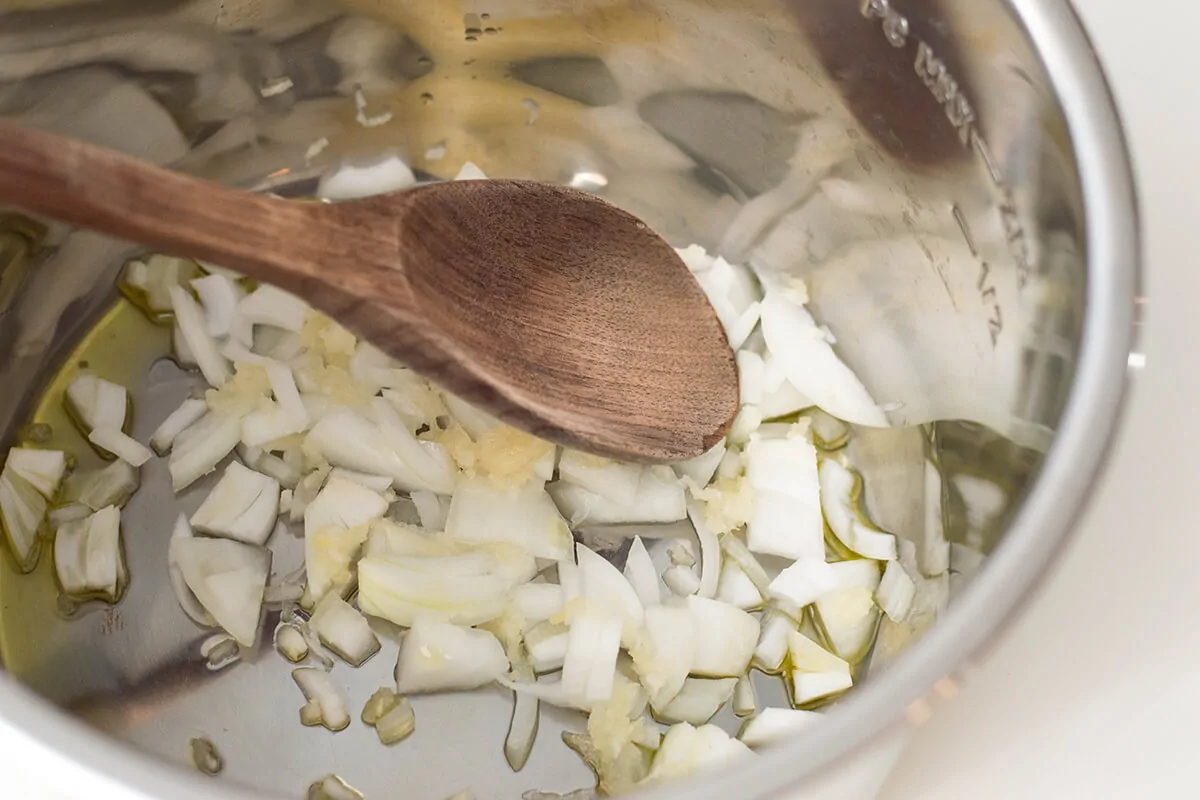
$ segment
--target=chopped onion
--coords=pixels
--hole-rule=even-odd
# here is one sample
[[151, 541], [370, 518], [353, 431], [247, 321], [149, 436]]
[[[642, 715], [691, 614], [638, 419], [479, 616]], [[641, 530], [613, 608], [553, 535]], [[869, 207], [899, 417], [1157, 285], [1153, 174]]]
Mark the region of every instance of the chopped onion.
[[855, 663], [865, 656], [874, 640], [880, 612], [875, 603], [872, 589], [865, 587], [852, 587], [837, 591], [819, 598], [815, 603], [816, 616], [834, 653], [850, 663]]
[[420, 479], [421, 485], [412, 488], [427, 489], [447, 495], [454, 490], [455, 469], [449, 456], [438, 443], [418, 440], [408, 429], [393, 406], [382, 398], [374, 398], [370, 405], [371, 418], [381, 432], [386, 443]]
[[368, 556], [359, 561], [359, 606], [365, 613], [387, 619], [401, 626], [410, 626], [422, 621], [474, 625], [496, 619], [504, 612], [509, 594], [516, 583], [529, 577], [527, 573], [515, 572], [490, 553], [476, 552], [453, 557], [426, 557]]
[[361, 715], [361, 719], [364, 724], [374, 727], [385, 715], [399, 704], [401, 698], [393, 688], [384, 686], [375, 691], [364, 706]]
[[153, 456], [153, 452], [143, 445], [117, 428], [96, 427], [88, 435], [88, 439], [97, 446], [136, 467], [140, 467]]
[[788, 633], [788, 649], [791, 665], [792, 701], [797, 706], [838, 693], [850, 688], [853, 684], [849, 665], [846, 661], [831, 653], [798, 631]]
[[760, 635], [754, 651], [753, 661], [754, 665], [765, 672], [773, 674], [780, 671], [788, 651], [788, 636], [797, 629], [797, 623], [785, 614], [769, 609], [762, 617]]
[[698, 728], [686, 723], [680, 723], [670, 727], [652, 761], [647, 782], [654, 782], [690, 776], [702, 771], [714, 769], [748, 755], [752, 752], [741, 742], [731, 737], [716, 725], [704, 725]]
[[481, 169], [471, 161], [466, 161], [454, 179], [457, 181], [464, 180], [484, 180], [488, 178]]
[[350, 724], [350, 716], [346, 699], [334, 683], [330, 674], [321, 669], [312, 667], [301, 667], [292, 670], [292, 677], [308, 701], [301, 711], [301, 719], [304, 725], [322, 725], [331, 731], [336, 732], [344, 729]]
[[[509, 729], [504, 742], [504, 752], [506, 760], [513, 771], [518, 772], [522, 770], [527, 762], [532, 750], [539, 726], [539, 700], [533, 695], [523, 692], [513, 692], [513, 709]], [[526, 668], [520, 676], [528, 682], [535, 680], [531, 670]]]
[[310, 421], [307, 409], [298, 391], [291, 367], [276, 361], [267, 361], [263, 366], [270, 384], [271, 391], [275, 398], [275, 403], [268, 408], [253, 411], [242, 420], [241, 435], [243, 442], [250, 446], [262, 446], [279, 439], [303, 432], [308, 428]]
[[730, 605], [694, 595], [686, 598], [686, 607], [693, 619], [696, 633], [696, 649], [691, 671], [693, 675], [709, 677], [737, 677], [745, 673], [755, 649], [759, 633], [759, 626], [757, 620], [745, 612]]
[[78, 423], [85, 435], [98, 427], [124, 429], [128, 419], [128, 391], [123, 387], [100, 378], [90, 372], [83, 371], [67, 385], [64, 398], [67, 409], [74, 421]]
[[750, 270], [743, 266], [731, 264], [718, 255], [708, 269], [696, 274], [697, 280], [713, 306], [734, 350], [739, 349], [758, 322], [758, 303], [761, 297], [761, 292]]
[[16, 559], [18, 569], [23, 572], [30, 572], [36, 565], [40, 551], [39, 533], [45, 520], [48, 504], [47, 499], [25, 479], [6, 466], [0, 476], [0, 515], [10, 548]]
[[25, 481], [48, 501], [54, 500], [66, 472], [67, 463], [65, 455], [62, 451], [15, 447], [9, 450], [4, 466], [5, 470]]
[[207, 404], [204, 400], [195, 398], [187, 399], [161, 423], [151, 436], [150, 445], [159, 455], [167, 453], [171, 448], [176, 438], [186, 429], [200, 420], [208, 411]]
[[395, 672], [397, 691], [402, 694], [411, 694], [475, 689], [501, 678], [509, 670], [509, 661], [499, 640], [490, 632], [441, 623], [417, 623], [407, 634], [401, 646]]
[[752, 350], [741, 350], [736, 353], [736, 361], [739, 373], [740, 403], [744, 405], [758, 405], [763, 401], [765, 379], [764, 372], [765, 368], [763, 358]]
[[190, 519], [191, 525], [196, 529], [212, 535], [224, 537], [250, 544], [264, 545], [273, 530], [278, 512], [280, 488], [276, 480], [249, 469], [234, 461], [229, 464], [220, 480]]
[[875, 592], [875, 599], [882, 611], [894, 622], [903, 622], [911, 611], [916, 594], [916, 584], [899, 561], [892, 561], [887, 564], [880, 582]]
[[757, 710], [757, 693], [751, 677], [749, 673], [738, 678], [733, 694], [732, 707], [735, 715], [739, 717], [747, 717], [753, 715]]
[[120, 539], [120, 512], [116, 507], [110, 506], [97, 511], [89, 517], [62, 525], [55, 534], [54, 559], [57, 578], [64, 593], [73, 597], [87, 598], [94, 597], [113, 604], [118, 600], [125, 582], [126, 574]]
[[755, 585], [737, 563], [730, 561], [722, 565], [716, 598], [718, 600], [746, 611], [754, 610], [762, 606], [764, 598]]
[[700, 568], [700, 580], [696, 592], [700, 597], [709, 598], [715, 596], [718, 586], [721, 567], [721, 550], [719, 542], [699, 504], [694, 500], [687, 500], [688, 515], [694, 527], [700, 548], [701, 563]]
[[786, 295], [785, 290], [773, 289], [767, 292], [762, 304], [762, 329], [770, 352], [777, 359], [789, 382], [824, 410], [842, 420], [866, 426], [887, 427], [887, 419], [854, 373], [839, 359], [807, 310]]
[[329, 591], [346, 587], [352, 582], [351, 567], [360, 547], [367, 537], [369, 523], [382, 517], [389, 505], [383, 497], [353, 482], [341, 479], [330, 479], [304, 511], [305, 547], [305, 562], [307, 573], [307, 596], [314, 604], [322, 599]]
[[239, 301], [236, 308], [237, 315], [251, 324], [264, 325], [299, 333], [303, 327], [309, 308], [303, 300], [272, 286], [263, 284]]
[[[332, 172], [321, 177], [317, 193], [319, 197], [333, 201], [349, 200], [398, 191], [411, 187], [417, 182], [409, 165], [396, 155], [389, 155], [370, 164], [362, 166], [344, 162]], [[383, 124], [392, 119], [389, 112], [369, 117], [365, 116], [365, 110], [360, 109], [359, 122], [368, 128]]]
[[240, 419], [236, 414], [210, 412], [178, 435], [174, 440], [168, 465], [172, 480], [172, 487], [175, 492], [179, 492], [198, 479], [211, 472], [239, 443], [241, 435]]
[[698, 636], [694, 617], [688, 609], [674, 606], [660, 605], [646, 607], [643, 638], [630, 651], [636, 673], [650, 695], [652, 703], [660, 707], [668, 705], [682, 688], [695, 660]]
[[171, 541], [172, 555], [187, 586], [215, 621], [245, 647], [254, 646], [261, 616], [262, 600], [270, 568], [271, 554], [269, 550], [229, 540], [176, 537]]
[[168, 550], [168, 573], [172, 587], [181, 608], [189, 618], [202, 627], [215, 627], [218, 623], [199, 601], [186, 582], [178, 558], [179, 552], [176, 540], [193, 538], [193, 532], [185, 514], [179, 514], [172, 531], [170, 544]]
[[577, 614], [571, 622], [567, 649], [562, 672], [563, 689], [569, 696], [577, 697], [590, 704], [607, 700], [613, 693], [615, 667], [620, 645], [622, 630], [622, 620], [585, 604], [582, 613]]
[[449, 510], [450, 501], [448, 497], [424, 490], [414, 490], [410, 495], [423, 527], [430, 530], [441, 531], [445, 528]]
[[822, 561], [800, 560], [783, 570], [770, 584], [771, 597], [785, 600], [798, 607], [804, 607], [833, 592], [852, 587], [864, 587], [874, 591], [880, 581], [880, 570], [878, 562], [863, 559], [831, 563]]
[[316, 605], [309, 623], [310, 627], [319, 637], [322, 643], [353, 666], [358, 667], [380, 650], [380, 643], [364, 617], [335, 593], [330, 592]]
[[311, 784], [306, 795], [306, 800], [364, 800], [364, 796], [336, 775], [330, 774]]
[[694, 595], [699, 591], [701, 583], [700, 579], [691, 568], [678, 565], [673, 565], [664, 570], [661, 576], [664, 583], [673, 594], [679, 597], [686, 597], [690, 595]]
[[811, 422], [814, 441], [821, 448], [825, 450], [837, 450], [844, 446], [848, 440], [850, 429], [845, 423], [820, 409], [815, 407], [809, 416]]
[[640, 536], [634, 536], [627, 556], [623, 574], [632, 587], [643, 607], [647, 608], [661, 604], [661, 594], [658, 575], [654, 564]]
[[309, 650], [305, 637], [293, 624], [282, 622], [275, 628], [274, 639], [274, 644], [279, 653], [292, 663], [298, 663], [302, 661], [308, 656]]
[[489, 479], [464, 477], [459, 480], [451, 500], [445, 531], [456, 540], [475, 543], [503, 542], [515, 545], [533, 556], [558, 561], [569, 559], [573, 542], [570, 531], [555, 505], [540, 482], [534, 480], [513, 488], [497, 488]]
[[[82, 503], [73, 503], [51, 510], [47, 516], [48, 525], [51, 531], [55, 531], [64, 524], [83, 519], [91, 515], [96, 510]], [[125, 462], [112, 462], [116, 464]]]
[[528, 583], [515, 587], [512, 593], [512, 602], [524, 620], [530, 625], [545, 621], [563, 612], [564, 601], [561, 586], [547, 583]]
[[213, 776], [219, 774], [223, 768], [223, 761], [219, 752], [211, 740], [206, 737], [191, 737], [188, 742], [188, 760], [197, 770], [206, 775]]
[[685, 722], [695, 725], [707, 723], [732, 696], [738, 679], [734, 678], [713, 679], [687, 678], [682, 688], [665, 707], [654, 707], [655, 716], [663, 722], [672, 723]]
[[812, 400], [799, 391], [787, 378], [781, 361], [768, 350], [763, 361], [763, 397], [759, 405], [765, 420], [772, 420], [791, 416], [814, 405]]
[[382, 716], [375, 724], [376, 731], [381, 743], [385, 745], [390, 745], [403, 740], [413, 733], [415, 729], [415, 714], [410, 701], [405, 697], [399, 697], [395, 705]]
[[825, 459], [820, 466], [821, 504], [825, 519], [836, 538], [851, 551], [866, 558], [891, 562], [897, 558], [896, 536], [880, 530], [863, 519], [854, 506], [861, 493], [861, 478], [832, 459]]
[[443, 391], [442, 398], [446, 407], [457, 422], [465, 429], [472, 439], [478, 440], [487, 432], [493, 428], [503, 424], [496, 418], [449, 393]]
[[752, 748], [763, 747], [783, 740], [800, 731], [810, 728], [821, 720], [822, 716], [819, 712], [782, 708], [764, 708], [762, 712], [747, 721], [740, 730], [738, 737], [743, 743]]
[[394, 487], [405, 491], [428, 487], [411, 467], [395, 452], [384, 438], [382, 431], [372, 422], [343, 406], [335, 406], [319, 419], [306, 436], [305, 447], [320, 453], [330, 464], [369, 474], [391, 476]]
[[618, 617], [622, 626], [621, 639], [627, 645], [634, 641], [641, 628], [644, 616], [644, 609], [633, 587], [617, 568], [606, 559], [581, 544], [576, 546], [576, 557], [582, 583], [583, 597], [596, 608], [603, 609], [604, 613]]
[[746, 449], [746, 478], [754, 490], [754, 510], [747, 529], [747, 546], [751, 551], [795, 559], [824, 559], [824, 521], [821, 511], [816, 449], [802, 436], [803, 426], [796, 426], [796, 432], [783, 439], [754, 439]]
[[560, 478], [592, 493], [620, 505], [629, 505], [635, 502], [644, 467], [632, 464], [627, 464], [565, 448], [559, 460], [558, 470]]
[[200, 654], [206, 661], [206, 669], [211, 672], [217, 672], [239, 661], [241, 656], [239, 646], [235, 639], [226, 633], [220, 633], [209, 637], [201, 644]]
[[685, 497], [682, 484], [669, 467], [651, 466], [641, 469], [634, 500], [628, 503], [618, 502], [574, 484], [562, 481], [551, 484], [547, 488], [558, 507], [574, 526], [584, 523], [601, 524], [632, 523], [665, 523], [680, 520], [686, 516]]
[[203, 377], [212, 387], [221, 387], [231, 376], [229, 364], [221, 354], [215, 339], [207, 332], [204, 314], [196, 300], [181, 286], [170, 286], [169, 292], [172, 306], [181, 335], [189, 350], [195, 359]]
[[525, 634], [525, 643], [530, 663], [535, 673], [541, 674], [561, 669], [564, 664], [569, 643], [569, 628], [546, 621], [535, 625]]
[[692, 568], [696, 563], [695, 556], [690, 544], [685, 541], [676, 541], [667, 546], [667, 553], [670, 564]]
[[[729, 560], [738, 567], [759, 593], [761, 597], [765, 598], [769, 596], [770, 579], [763, 567], [737, 535], [731, 531], [727, 531], [719, 537], [722, 551]], [[718, 585], [718, 595], [720, 590]]]
[[235, 281], [224, 275], [211, 274], [191, 281], [191, 285], [198, 295], [205, 314], [205, 329], [210, 337], [219, 338], [229, 336], [234, 324], [237, 305], [245, 293]]

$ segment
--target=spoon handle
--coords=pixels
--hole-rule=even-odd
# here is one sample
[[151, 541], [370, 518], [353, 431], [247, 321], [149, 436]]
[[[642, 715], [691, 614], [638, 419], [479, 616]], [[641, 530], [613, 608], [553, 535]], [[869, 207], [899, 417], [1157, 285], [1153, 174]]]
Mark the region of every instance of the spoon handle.
[[0, 202], [70, 223], [144, 244], [167, 253], [210, 261], [298, 291], [311, 280], [322, 281], [321, 266], [336, 254], [337, 215], [326, 212], [327, 206], [295, 202], [229, 189], [89, 144], [0, 120]]

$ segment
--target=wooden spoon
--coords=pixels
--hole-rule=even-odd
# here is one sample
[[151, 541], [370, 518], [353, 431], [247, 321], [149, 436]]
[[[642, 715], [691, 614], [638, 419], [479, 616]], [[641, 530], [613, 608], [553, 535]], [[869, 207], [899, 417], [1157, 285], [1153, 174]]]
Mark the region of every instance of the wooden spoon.
[[724, 435], [738, 407], [738, 379], [733, 355], [717, 318], [698, 284], [670, 246], [638, 219], [593, 196], [561, 186], [510, 180], [445, 182], [355, 201], [334, 204], [297, 202], [228, 189], [70, 139], [0, 122], [0, 202], [150, 246], [166, 253], [210, 261], [289, 290], [458, 396], [546, 439], [604, 455], [647, 461], [679, 460], [702, 454]]

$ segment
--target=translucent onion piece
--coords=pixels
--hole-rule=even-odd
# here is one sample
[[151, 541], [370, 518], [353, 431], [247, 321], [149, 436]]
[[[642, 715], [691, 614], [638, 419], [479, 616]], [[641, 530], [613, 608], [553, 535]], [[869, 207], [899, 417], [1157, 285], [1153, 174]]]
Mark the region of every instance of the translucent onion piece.
[[48, 527], [53, 531], [67, 523], [83, 519], [91, 515], [96, 510], [82, 503], [72, 503], [51, 510], [47, 516]]
[[395, 672], [397, 691], [401, 694], [411, 694], [475, 689], [501, 678], [509, 670], [509, 661], [500, 642], [490, 632], [440, 623], [420, 623], [411, 628], [401, 646]]
[[636, 672], [655, 704], [665, 706], [679, 693], [694, 664], [698, 637], [695, 628], [695, 620], [687, 608], [661, 605], [645, 608], [644, 635], [641, 641], [630, 650]]
[[903, 566], [897, 561], [887, 563], [883, 576], [875, 593], [876, 602], [889, 619], [895, 622], [903, 622], [911, 611], [916, 594], [916, 585]]
[[220, 626], [233, 636], [242, 646], [251, 647], [255, 644], [261, 615], [262, 600], [270, 567], [271, 553], [264, 549], [229, 540], [186, 538], [179, 537], [171, 540], [172, 554], [189, 589]]
[[788, 635], [788, 646], [791, 668], [792, 699], [795, 705], [800, 705], [835, 694], [850, 688], [853, 684], [849, 663], [829, 652], [800, 632], [794, 631]]
[[834, 653], [850, 663], [857, 663], [865, 655], [874, 640], [880, 611], [875, 602], [872, 590], [865, 587], [851, 587], [824, 596], [815, 602], [816, 617]]
[[577, 697], [590, 704], [606, 700], [611, 696], [615, 680], [614, 676], [622, 629], [622, 620], [585, 605], [583, 613], [577, 614], [571, 623], [568, 639], [568, 648], [564, 661], [562, 676], [563, 689], [570, 696]]
[[88, 440], [103, 450], [111, 453], [121, 459], [136, 467], [140, 467], [154, 455], [151, 450], [117, 428], [96, 427], [88, 435]]
[[63, 481], [67, 466], [65, 453], [61, 451], [18, 447], [9, 449], [4, 466], [4, 470], [21, 478], [46, 499], [50, 501], [54, 500]]
[[168, 465], [172, 480], [172, 488], [177, 493], [201, 477], [211, 472], [240, 443], [241, 433], [240, 418], [235, 414], [210, 412], [177, 436], [174, 441]]
[[426, 489], [443, 494], [454, 492], [455, 469], [450, 459], [436, 443], [421, 441], [412, 434], [393, 407], [385, 399], [376, 397], [371, 401], [370, 418], [378, 426], [386, 443], [420, 479], [421, 485], [412, 488]]
[[547, 488], [558, 507], [574, 526], [584, 524], [666, 523], [683, 519], [686, 515], [685, 497], [682, 484], [669, 467], [654, 466], [642, 468], [634, 500], [628, 503], [620, 503], [571, 483], [560, 481], [551, 484]]
[[274, 327], [297, 333], [302, 329], [309, 310], [307, 303], [288, 293], [269, 285], [261, 285], [238, 303], [236, 310], [237, 315], [250, 323]]
[[64, 592], [69, 596], [83, 598], [96, 597], [112, 604], [119, 598], [125, 574], [120, 538], [120, 511], [115, 507], [109, 506], [84, 519], [64, 524], [56, 533], [54, 559], [57, 578]]
[[682, 477], [686, 477], [693, 481], [697, 486], [704, 486], [711, 482], [726, 452], [726, 443], [723, 439], [705, 453], [695, 458], [674, 464], [674, 470]]
[[819, 712], [782, 708], [766, 708], [760, 713], [745, 722], [737, 736], [743, 743], [752, 748], [763, 747], [783, 740], [800, 731], [810, 729], [823, 718]]
[[193, 528], [209, 534], [256, 545], [263, 545], [272, 533], [278, 512], [280, 489], [278, 481], [233, 461], [228, 466], [219, 481], [190, 519]]
[[684, 722], [670, 727], [652, 761], [647, 782], [655, 782], [689, 776], [701, 771], [714, 769], [750, 754], [749, 748], [714, 725], [705, 725], [698, 728]]
[[319, 637], [322, 643], [356, 668], [380, 650], [380, 643], [364, 617], [335, 593], [329, 593], [316, 605], [308, 625]]
[[348, 784], [338, 776], [331, 774], [316, 781], [310, 785], [305, 800], [364, 800], [363, 795]]
[[225, 633], [220, 633], [211, 636], [202, 643], [200, 649], [200, 654], [206, 661], [206, 669], [211, 672], [217, 672], [239, 661], [241, 655], [239, 645], [233, 637]]
[[536, 625], [525, 634], [525, 642], [530, 663], [536, 673], [545, 673], [563, 668], [569, 643], [569, 629], [564, 626], [554, 624], [547, 621]]
[[221, 354], [215, 339], [207, 331], [204, 314], [199, 304], [183, 287], [177, 285], [170, 287], [169, 292], [172, 308], [182, 336], [195, 360], [205, 380], [213, 387], [221, 387], [231, 376], [229, 363]]
[[746, 611], [754, 610], [762, 606], [764, 598], [755, 585], [736, 562], [728, 561], [722, 567], [717, 591], [716, 599]]
[[465, 625], [476, 625], [496, 619], [504, 612], [510, 591], [519, 580], [528, 580], [528, 576], [506, 570], [496, 558], [485, 552], [443, 558], [365, 557], [358, 564], [359, 591], [358, 602], [364, 613], [384, 618], [402, 626], [410, 626], [422, 622], [438, 622]]
[[350, 724], [350, 716], [346, 699], [334, 683], [330, 674], [319, 668], [301, 667], [292, 671], [292, 677], [303, 693], [309, 703], [310, 715], [306, 721], [301, 717], [305, 724], [320, 724], [334, 732], [345, 729]]
[[721, 550], [719, 541], [708, 522], [698, 502], [690, 498], [687, 502], [688, 515], [694, 526], [700, 549], [700, 580], [696, 593], [699, 597], [708, 598], [715, 596], [718, 585], [721, 566]]
[[449, 498], [426, 490], [414, 490], [410, 495], [419, 515], [422, 527], [431, 530], [440, 531], [445, 529], [449, 508]]
[[210, 776], [219, 774], [223, 768], [223, 760], [215, 745], [206, 737], [191, 737], [188, 742], [188, 760], [198, 771]]
[[376, 731], [381, 743], [385, 745], [389, 745], [399, 742], [411, 735], [415, 729], [416, 720], [414, 711], [410, 701], [405, 697], [398, 697], [394, 706], [378, 719], [375, 725]]
[[873, 592], [878, 587], [881, 576], [879, 562], [862, 559], [827, 564], [823, 561], [798, 561], [785, 569], [772, 581], [769, 588], [772, 598], [779, 598], [801, 608], [810, 604], [824, 596], [843, 589], [855, 587], [865, 587]]
[[302, 633], [293, 624], [281, 622], [276, 628], [274, 635], [274, 644], [278, 652], [291, 663], [298, 663], [302, 661], [308, 656], [309, 650], [307, 643]]
[[85, 435], [98, 427], [114, 428], [124, 430], [128, 416], [128, 391], [123, 387], [102, 379], [90, 372], [84, 371], [70, 381], [65, 391], [64, 401], [70, 415]]
[[64, 496], [68, 499], [76, 501], [95, 511], [108, 506], [123, 507], [140, 486], [140, 477], [137, 469], [124, 460], [116, 460], [100, 469], [76, 473], [69, 477], [64, 486]]
[[738, 679], [734, 678], [715, 679], [687, 678], [682, 688], [666, 706], [654, 707], [655, 715], [659, 720], [668, 723], [687, 722], [694, 725], [706, 724], [732, 696]]
[[[535, 696], [522, 692], [513, 692], [513, 709], [509, 729], [504, 742], [504, 752], [507, 763], [514, 772], [520, 772], [524, 767], [532, 751], [538, 730], [540, 702]], [[525, 682], [533, 681], [534, 677], [531, 670], [525, 669], [520, 676]]]
[[842, 421], [818, 408], [813, 410], [809, 416], [811, 421], [813, 438], [817, 446], [825, 450], [836, 450], [846, 445], [851, 429]]
[[180, 513], [173, 528], [168, 553], [168, 573], [176, 598], [185, 614], [197, 624], [203, 627], [217, 627], [216, 621], [200, 602], [185, 581], [178, 559], [179, 552], [175, 541], [179, 539], [189, 539], [194, 536], [186, 515]]
[[758, 621], [747, 613], [730, 605], [698, 596], [689, 596], [686, 601], [686, 606], [693, 619], [696, 633], [696, 649], [691, 671], [693, 675], [712, 677], [737, 677], [745, 673], [757, 643], [759, 632]]
[[756, 439], [746, 448], [746, 477], [754, 491], [754, 511], [748, 525], [746, 544], [751, 551], [795, 559], [824, 559], [824, 521], [821, 511], [816, 449], [800, 432], [802, 426], [797, 426], [797, 433], [782, 439]]
[[558, 464], [559, 478], [620, 505], [629, 505], [635, 502], [643, 469], [640, 465], [627, 464], [565, 448]]
[[429, 487], [418, 475], [392, 448], [377, 425], [343, 406], [333, 406], [318, 420], [306, 436], [305, 447], [311, 451], [318, 452], [332, 465], [375, 475], [389, 475], [396, 489], [407, 491]]
[[734, 689], [732, 705], [734, 714], [739, 717], [747, 717], [753, 715], [757, 710], [757, 695], [755, 687], [750, 675], [746, 674], [737, 679], [737, 683]]
[[821, 504], [825, 519], [834, 535], [842, 544], [853, 552], [866, 558], [891, 562], [897, 558], [897, 547], [895, 535], [880, 530], [863, 519], [858, 512], [856, 504], [861, 491], [861, 478], [831, 458], [822, 462], [819, 470], [821, 489]]
[[603, 557], [581, 544], [576, 546], [576, 556], [583, 587], [583, 595], [592, 605], [620, 618], [622, 626], [622, 640], [627, 644], [632, 643], [640, 631], [644, 614], [643, 606], [633, 587], [617, 568]]
[[661, 593], [657, 571], [653, 562], [640, 536], [635, 536], [627, 556], [623, 574], [633, 588], [644, 608], [648, 608], [661, 603]]
[[21, 572], [30, 572], [36, 565], [40, 551], [39, 532], [45, 520], [48, 504], [46, 498], [27, 481], [6, 467], [0, 475], [0, 516], [9, 546]]
[[729, 561], [736, 565], [764, 598], [769, 595], [770, 579], [763, 567], [737, 535], [731, 531], [727, 531], [719, 536], [721, 548]]
[[762, 616], [761, 631], [754, 653], [753, 660], [754, 665], [765, 672], [774, 673], [779, 672], [788, 653], [788, 637], [790, 633], [797, 630], [797, 623], [785, 614], [769, 610]]
[[304, 511], [305, 545], [305, 561], [307, 573], [307, 596], [314, 604], [336, 587], [348, 586], [352, 580], [350, 569], [361, 545], [367, 536], [367, 526], [386, 512], [388, 504], [380, 495], [352, 482], [340, 479], [330, 479]]
[[456, 540], [473, 543], [502, 542], [512, 544], [539, 558], [562, 561], [570, 557], [573, 541], [570, 531], [555, 505], [541, 484], [535, 480], [514, 488], [497, 488], [487, 478], [460, 478], [452, 497], [445, 531]]
[[679, 565], [669, 567], [662, 572], [662, 581], [676, 597], [685, 597], [696, 594], [700, 589], [701, 581], [692, 568]]
[[363, 723], [372, 727], [390, 711], [398, 705], [401, 699], [394, 689], [387, 687], [382, 687], [373, 693], [364, 706], [361, 716]]

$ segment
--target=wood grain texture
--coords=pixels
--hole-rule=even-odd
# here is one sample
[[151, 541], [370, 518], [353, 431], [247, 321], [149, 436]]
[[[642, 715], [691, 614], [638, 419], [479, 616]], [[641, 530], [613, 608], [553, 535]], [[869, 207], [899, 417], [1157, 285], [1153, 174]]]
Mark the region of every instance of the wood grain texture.
[[689, 458], [704, 452], [724, 435], [739, 405], [735, 359], [715, 314], [694, 278], [668, 244], [634, 217], [593, 196], [572, 189], [525, 181], [468, 181], [431, 184], [403, 192], [337, 204], [300, 203], [223, 188], [82, 143], [0, 122], [0, 202], [145, 244], [163, 252], [212, 261], [294, 292], [422, 374], [502, 418], [545, 438], [602, 455], [658, 462]]

